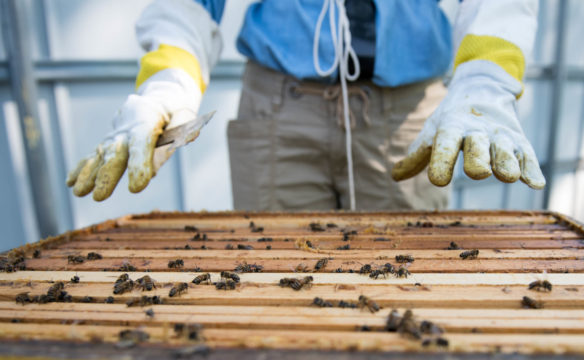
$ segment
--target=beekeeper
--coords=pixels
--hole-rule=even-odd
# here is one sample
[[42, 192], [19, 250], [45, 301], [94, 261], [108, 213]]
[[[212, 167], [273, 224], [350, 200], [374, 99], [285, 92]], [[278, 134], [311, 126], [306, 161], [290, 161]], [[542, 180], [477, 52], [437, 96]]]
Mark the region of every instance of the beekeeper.
[[[249, 59], [244, 75], [238, 118], [229, 124], [228, 133], [234, 203], [236, 209], [270, 210], [317, 209], [439, 209], [447, 207], [448, 189], [459, 150], [463, 150], [465, 174], [476, 181], [493, 175], [507, 184], [520, 180], [536, 190], [546, 185], [533, 149], [522, 130], [517, 115], [517, 101], [522, 94], [525, 63], [532, 50], [537, 22], [537, 0], [466, 0], [461, 3], [453, 32], [437, 1], [383, 0], [265, 0], [248, 6], [236, 48]], [[195, 117], [222, 47], [218, 25], [224, 10], [225, 0], [156, 0], [145, 9], [135, 27], [139, 43], [147, 52], [142, 59], [134, 94], [130, 95], [114, 119], [114, 131], [70, 173], [67, 182], [77, 197], [92, 193], [97, 202], [109, 198], [127, 166], [131, 193], [143, 190], [155, 174], [152, 160], [155, 143], [165, 127], [175, 126]], [[454, 52], [453, 76], [446, 91], [441, 78], [450, 66]], [[420, 173], [428, 166], [427, 175]]]

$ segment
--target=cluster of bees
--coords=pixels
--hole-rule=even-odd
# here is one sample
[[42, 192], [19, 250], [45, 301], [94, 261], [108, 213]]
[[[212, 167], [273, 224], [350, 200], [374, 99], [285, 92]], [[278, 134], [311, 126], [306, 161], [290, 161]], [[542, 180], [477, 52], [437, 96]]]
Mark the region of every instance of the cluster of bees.
[[260, 233], [264, 231], [264, 227], [258, 226], [257, 227], [253, 221], [250, 221], [249, 226], [251, 232], [256, 233]]
[[226, 271], [222, 271], [220, 274], [222, 280], [218, 282], [215, 283], [216, 289], [221, 290], [234, 290], [239, 282], [240, 282], [240, 278], [237, 274]]
[[[397, 270], [391, 263], [387, 263], [374, 269], [371, 264], [366, 264], [362, 266], [359, 270], [359, 274], [369, 274], [369, 277], [373, 279], [377, 279], [382, 275], [385, 279], [388, 274], [392, 274], [397, 277], [402, 277], [406, 278], [411, 274], [406, 265], [401, 264]], [[412, 256], [410, 261], [414, 261]]]
[[[341, 300], [337, 303], [337, 307], [342, 308], [360, 308], [362, 309], [367, 308], [370, 312], [374, 313], [380, 310], [379, 306], [376, 302], [369, 298], [363, 295], [360, 295], [357, 303], [351, 302], [346, 302], [348, 301]], [[333, 302], [325, 300], [319, 297], [314, 297], [312, 304], [319, 307], [334, 307]]]
[[56, 282], [48, 289], [46, 294], [37, 295], [33, 297], [30, 297], [28, 292], [24, 292], [16, 295], [15, 299], [17, 303], [24, 305], [27, 303], [36, 303], [43, 304], [53, 302], [71, 302], [73, 297], [64, 290], [65, 284], [62, 282]]
[[385, 330], [391, 332], [397, 332], [403, 336], [415, 340], [422, 340], [422, 346], [429, 346], [433, 345], [441, 347], [448, 347], [449, 343], [447, 339], [443, 338], [441, 335], [444, 331], [442, 328], [430, 321], [424, 320], [420, 322], [416, 321], [411, 310], [406, 310], [402, 316], [397, 310], [392, 310], [388, 316], [386, 323]]
[[[218, 290], [232, 290], [236, 289], [237, 285], [240, 281], [240, 277], [236, 274], [231, 272], [226, 271], [222, 271], [220, 274], [221, 280], [217, 282], [213, 283]], [[198, 276], [193, 279], [192, 283], [198, 285], [204, 283], [211, 284], [211, 276], [209, 273], [205, 273]]]
[[24, 253], [20, 251], [13, 251], [7, 256], [0, 258], [0, 271], [9, 273], [20, 270], [22, 271], [26, 269]]
[[114, 288], [113, 293], [117, 295], [133, 290], [134, 286], [134, 282], [130, 279], [128, 273], [123, 273], [125, 274], [120, 275], [114, 284]]
[[[134, 298], [130, 299], [126, 302], [127, 307], [139, 306], [143, 307], [145, 306], [152, 305], [156, 305], [163, 304], [163, 299], [159, 296], [147, 296], [145, 295], [138, 298]], [[113, 303], [113, 296], [111, 299], [111, 303]]]
[[313, 278], [312, 276], [305, 276], [307, 277], [299, 278], [284, 278], [280, 279], [279, 284], [279, 286], [284, 287], [289, 287], [297, 291], [301, 290], [303, 288], [309, 288], [312, 286]]
[[86, 260], [99, 260], [103, 258], [104, 257], [100, 254], [96, 252], [89, 252], [86, 257], [78, 255], [68, 255], [67, 260], [68, 260], [68, 264], [80, 264], [84, 262]]
[[[547, 280], [537, 280], [532, 282], [528, 286], [528, 290], [547, 292], [552, 292], [552, 284]], [[524, 295], [521, 301], [521, 305], [525, 308], [532, 309], [540, 309], [544, 307], [543, 301], [538, 301], [532, 298]]]
[[249, 264], [245, 261], [241, 262], [243, 263], [238, 264], [234, 270], [237, 273], [253, 273], [262, 272], [263, 270], [263, 266], [255, 264]]

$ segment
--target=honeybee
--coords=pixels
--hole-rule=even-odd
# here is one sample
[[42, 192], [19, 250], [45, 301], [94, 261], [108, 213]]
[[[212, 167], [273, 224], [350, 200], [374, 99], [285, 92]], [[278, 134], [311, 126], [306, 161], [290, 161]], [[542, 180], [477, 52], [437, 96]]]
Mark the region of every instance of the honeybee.
[[282, 287], [290, 286], [289, 285], [292, 280], [296, 280], [293, 278], [282, 278], [279, 281], [279, 285]]
[[362, 266], [359, 271], [359, 274], [364, 274], [371, 273], [372, 271], [372, 266], [370, 264], [366, 264]]
[[378, 276], [383, 276], [385, 279], [389, 273], [394, 273], [395, 271], [394, 267], [390, 263], [386, 263], [380, 268], [372, 271], [369, 276], [374, 279], [378, 279], [380, 277]]
[[135, 271], [137, 270], [136, 267], [129, 263], [125, 262], [119, 268], [118, 270], [121, 271]]
[[150, 291], [157, 287], [154, 281], [149, 275], [146, 275], [136, 280], [136, 284], [137, 283], [139, 288], [140, 288], [144, 291]]
[[69, 280], [73, 283], [79, 283], [80, 279], [76, 274], [75, 276], [74, 276]]
[[180, 296], [182, 293], [187, 292], [188, 286], [188, 284], [184, 282], [182, 283], [177, 283], [173, 286], [169, 292], [169, 297], [171, 297]]
[[57, 282], [50, 287], [47, 292], [47, 296], [52, 300], [50, 301], [56, 301], [61, 296], [62, 298], [61, 292], [64, 288], [64, 283], [62, 282]]
[[32, 299], [29, 297], [28, 292], [24, 292], [16, 295], [15, 300], [17, 304], [21, 304], [24, 305], [27, 303], [32, 302]]
[[233, 250], [234, 248], [235, 247], [231, 244], [227, 244], [225, 247], [225, 250]]
[[450, 242], [449, 246], [448, 246], [447, 250], [458, 250], [460, 249], [459, 245], [455, 242]]
[[246, 261], [244, 261], [240, 264], [238, 264], [234, 270], [234, 272], [239, 273], [260, 272], [264, 271], [263, 270], [263, 266], [255, 264], [249, 264], [248, 265]]
[[413, 262], [414, 261], [414, 257], [411, 255], [396, 255], [395, 258], [396, 262], [401, 263]]
[[547, 280], [538, 280], [531, 282], [528, 287], [529, 290], [544, 291], [552, 291], [552, 284]]
[[405, 265], [400, 265], [400, 266], [396, 272], [395, 271], [395, 276], [400, 278], [403, 277], [407, 278], [407, 277], [412, 274], [410, 272]]
[[253, 246], [250, 245], [238, 244], [237, 247], [238, 250], [252, 250], [254, 249]]
[[195, 226], [189, 225], [185, 225], [184, 230], [186, 232], [198, 232], [198, 228]]
[[313, 222], [309, 224], [309, 226], [310, 230], [314, 232], [324, 232], [325, 230], [325, 228], [319, 223]]
[[280, 279], [279, 285], [282, 287], [290, 287], [295, 290], [297, 291], [301, 289], [305, 286], [310, 287], [313, 280], [313, 276], [307, 276], [301, 279], [295, 278], [284, 278]]
[[207, 273], [199, 275], [192, 280], [192, 283], [197, 284], [197, 285], [202, 283], [203, 282], [207, 282], [205, 283], [210, 284], [211, 282], [211, 277], [210, 273]]
[[370, 274], [369, 277], [374, 279], [378, 279], [380, 275], [381, 276], [386, 277], [386, 275], [382, 269], [375, 269], [377, 270], [373, 270]]
[[86, 303], [92, 303], [94, 301], [93, 297], [89, 296], [85, 296], [85, 297], [81, 299], [81, 302]]
[[168, 262], [168, 268], [182, 268], [184, 265], [184, 261], [181, 259], [175, 259], [177, 260], [172, 260]]
[[305, 277], [301, 279], [302, 286], [310, 288], [312, 285], [313, 280], [314, 280], [312, 276], [305, 276]]
[[80, 256], [70, 255], [68, 257], [68, 263], [71, 264], [79, 264], [84, 262], [85, 261], [84, 257]]
[[145, 315], [149, 317], [149, 318], [153, 318], [155, 314], [154, 313], [153, 309], [152, 308], [145, 311]]
[[112, 296], [108, 296], [105, 300], [104, 302], [108, 304], [113, 304], [114, 302], [114, 298]]
[[294, 272], [308, 272], [308, 266], [306, 264], [302, 263], [300, 263], [294, 268]]
[[319, 260], [318, 260], [314, 267], [315, 271], [319, 271], [323, 269], [327, 266], [328, 262], [328, 258], [323, 258]]
[[95, 252], [91, 252], [87, 254], [87, 259], [90, 260], [98, 260], [103, 258], [104, 257], [100, 254]]
[[350, 250], [350, 244], [345, 244], [347, 245], [340, 246], [335, 249], [337, 250]]
[[330, 301], [326, 301], [319, 297], [315, 297], [313, 300], [313, 305], [315, 305], [321, 307], [333, 307], [332, 303]]
[[220, 281], [215, 284], [217, 290], [234, 290], [236, 287], [236, 282], [230, 279], [228, 279], [224, 281]]
[[342, 229], [341, 232], [343, 235], [342, 241], [347, 241], [351, 239], [352, 237], [353, 236], [358, 234], [359, 233], [355, 230]]
[[40, 258], [41, 254], [41, 251], [39, 249], [35, 249], [33, 253], [33, 258]]
[[129, 280], [129, 275], [126, 273], [125, 273], [121, 275], [116, 279], [115, 284], [117, 284]]
[[113, 293], [117, 295], [120, 294], [133, 290], [134, 284], [133, 280], [128, 280], [120, 282], [116, 282], [114, 286], [114, 290]]
[[524, 308], [540, 309], [543, 308], [543, 303], [539, 301], [537, 301], [529, 297], [525, 296], [522, 299], [522, 304]]
[[386, 325], [385, 330], [391, 332], [396, 332], [400, 323], [402, 318], [397, 310], [393, 309], [388, 316], [386, 323]]
[[398, 326], [398, 332], [403, 335], [407, 335], [416, 339], [421, 339], [421, 333], [418, 326], [414, 320], [412, 311], [408, 309], [404, 314]]
[[385, 263], [383, 267], [383, 271], [386, 273], [392, 273], [392, 275], [395, 271], [395, 269], [393, 265], [389, 263]]
[[472, 249], [474, 250], [470, 250], [462, 252], [459, 256], [463, 259], [476, 259], [479, 253], [479, 250], [477, 249]]
[[367, 297], [363, 295], [360, 295], [358, 301], [359, 299], [359, 306], [361, 309], [365, 307], [367, 307], [371, 313], [374, 313], [380, 310], [380, 308], [376, 302]]
[[252, 220], [249, 225], [250, 231], [256, 233], [265, 231], [264, 230], [264, 228], [260, 226], [256, 226], [254, 222]]
[[240, 282], [240, 277], [237, 275], [233, 273], [231, 273], [227, 271], [222, 271], [220, 274], [221, 278], [230, 279], [237, 283]]

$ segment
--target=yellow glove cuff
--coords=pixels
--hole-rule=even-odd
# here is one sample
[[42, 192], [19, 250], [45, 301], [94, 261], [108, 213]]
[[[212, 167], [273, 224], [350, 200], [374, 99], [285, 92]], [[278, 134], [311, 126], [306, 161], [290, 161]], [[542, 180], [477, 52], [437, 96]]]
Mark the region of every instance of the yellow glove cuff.
[[[525, 68], [525, 60], [521, 49], [517, 46], [510, 42], [498, 37], [485, 35], [476, 35], [468, 34], [462, 40], [454, 60], [454, 72], [459, 64], [474, 60], [485, 60], [490, 61], [498, 65], [522, 84]], [[522, 93], [517, 95], [518, 99]]]
[[143, 56], [140, 62], [140, 70], [136, 80], [136, 90], [149, 78], [160, 71], [169, 68], [176, 68], [184, 71], [191, 76], [199, 86], [201, 93], [205, 93], [206, 85], [203, 80], [199, 63], [196, 57], [190, 53], [178, 47], [162, 44], [157, 50], [150, 52]]

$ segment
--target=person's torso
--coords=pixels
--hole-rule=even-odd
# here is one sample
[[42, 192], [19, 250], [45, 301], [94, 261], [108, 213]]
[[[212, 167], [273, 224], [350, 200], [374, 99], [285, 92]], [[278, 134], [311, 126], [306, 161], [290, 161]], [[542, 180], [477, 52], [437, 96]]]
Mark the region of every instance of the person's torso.
[[[437, 0], [363, 0], [351, 1], [347, 0], [346, 6], [353, 35], [353, 47], [360, 56], [365, 72], [379, 86], [397, 86], [424, 80], [441, 75], [449, 68], [452, 52], [450, 24], [440, 8]], [[264, 0], [253, 4], [248, 8], [237, 42], [237, 48], [243, 55], [260, 64], [296, 77], [300, 79], [321, 79], [316, 72], [313, 60], [313, 45], [317, 21], [323, 5], [323, 0]], [[327, 14], [320, 30], [319, 45], [319, 58], [321, 69], [329, 68], [334, 58], [334, 48]], [[338, 76], [335, 72], [328, 81], [334, 81]], [[374, 25], [367, 22], [374, 21]]]

